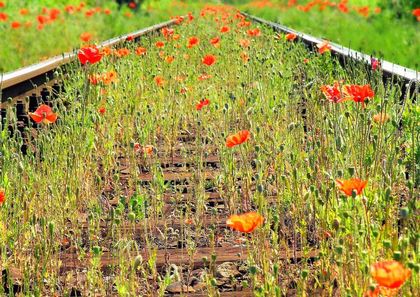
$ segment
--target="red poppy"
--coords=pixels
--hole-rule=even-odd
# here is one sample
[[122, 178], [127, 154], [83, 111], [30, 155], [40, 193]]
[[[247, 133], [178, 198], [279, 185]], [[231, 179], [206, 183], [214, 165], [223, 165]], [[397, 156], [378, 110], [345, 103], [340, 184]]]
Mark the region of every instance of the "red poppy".
[[188, 224], [192, 224], [193, 223], [193, 219], [185, 219], [185, 223]]
[[379, 68], [380, 66], [380, 62], [379, 60], [372, 57], [371, 60], [371, 66], [372, 70], [375, 70]]
[[4, 7], [5, 5], [5, 3], [1, 1], [0, 4], [0, 8]]
[[201, 100], [200, 100], [198, 104], [195, 105], [195, 109], [198, 111], [204, 107], [204, 106], [209, 104], [210, 103], [209, 99], [203, 99]]
[[81, 48], [78, 53], [78, 57], [81, 63], [84, 65], [88, 62], [92, 64], [96, 63], [100, 61], [102, 57], [102, 53], [99, 50], [95, 45], [87, 45]]
[[226, 222], [227, 226], [232, 228], [241, 232], [248, 233], [252, 232], [253, 230], [264, 222], [264, 218], [262, 216], [255, 212], [248, 212], [250, 213], [246, 213], [239, 216], [235, 214], [230, 217]]
[[22, 15], [27, 15], [29, 13], [28, 9], [23, 8], [19, 10], [19, 13]]
[[248, 53], [243, 52], [242, 54], [241, 52], [241, 57], [242, 57], [244, 64], [249, 58], [249, 57]]
[[106, 56], [110, 56], [112, 52], [111, 53], [111, 49], [107, 46], [104, 46], [102, 49], [102, 55]]
[[297, 35], [292, 33], [288, 33], [290, 34], [286, 34], [286, 39], [289, 40], [295, 40], [297, 37]]
[[136, 50], [136, 54], [139, 55], [146, 55], [146, 48], [142, 47], [138, 47]]
[[252, 24], [250, 23], [252, 22], [246, 21], [245, 20], [240, 22], [236, 25], [239, 27], [248, 27]]
[[154, 77], [155, 82], [160, 86], [162, 86], [166, 84], [168, 82], [164, 81], [165, 80], [161, 77]]
[[31, 117], [35, 122], [40, 123], [41, 121], [45, 123], [46, 124], [52, 123], [56, 120], [58, 115], [57, 113], [53, 113], [52, 108], [47, 105], [42, 105], [33, 113], [29, 113]]
[[107, 8], [103, 10], [103, 13], [107, 15], [111, 13], [111, 10]]
[[369, 182], [367, 181], [361, 181], [360, 179], [356, 179], [344, 180], [337, 179], [336, 181], [339, 188], [339, 190], [343, 191], [347, 196], [352, 196], [352, 191], [356, 189], [357, 195], [360, 195], [363, 190], [367, 184]]
[[208, 55], [204, 56], [202, 60], [202, 64], [204, 64], [210, 66], [216, 62], [217, 58], [216, 56], [212, 55]]
[[133, 2], [130, 2], [129, 5], [130, 8], [135, 8], [136, 6], [137, 5]]
[[361, 86], [357, 85], [345, 85], [344, 88], [344, 93], [352, 98], [353, 101], [358, 102], [362, 102], [363, 104], [363, 108], [365, 108], [365, 104], [364, 102], [365, 98], [371, 98], [374, 96], [374, 92], [370, 89], [370, 85], [365, 85]]
[[100, 113], [103, 114], [105, 113], [105, 108], [103, 107], [102, 106], [99, 110]]
[[161, 41], [159, 41], [155, 43], [155, 46], [158, 47], [163, 47], [164, 45], [165, 44]]
[[129, 50], [125, 48], [120, 48], [122, 49], [116, 50], [114, 51], [114, 55], [117, 57], [121, 57], [129, 55], [130, 51]]
[[401, 287], [411, 275], [411, 270], [405, 268], [400, 262], [392, 260], [384, 260], [373, 264], [370, 267], [370, 271], [372, 276], [380, 286], [390, 289], [397, 289]]
[[164, 28], [161, 29], [161, 31], [163, 34], [165, 38], [167, 38], [174, 33], [174, 29], [172, 29], [164, 27]]
[[180, 35], [178, 34], [174, 34], [172, 37], [173, 41], [174, 39], [175, 41], [180, 39]]
[[196, 38], [198, 37], [193, 36], [188, 38], [188, 42], [187, 47], [190, 48], [198, 44], [200, 40], [201, 39]]
[[6, 13], [2, 12], [0, 12], [0, 21], [5, 21], [3, 22], [7, 21], [8, 17]]
[[308, 63], [308, 59], [305, 58], [303, 61], [304, 63]]
[[81, 40], [85, 42], [87, 42], [92, 38], [92, 34], [91, 34], [87, 32], [83, 32], [80, 37]]
[[236, 134], [228, 136], [226, 140], [226, 144], [227, 148], [231, 148], [237, 145], [241, 144], [246, 141], [251, 137], [251, 133], [247, 130], [246, 130], [239, 132]]
[[131, 18], [132, 14], [130, 12], [126, 12], [125, 15], [127, 18]]
[[174, 56], [167, 56], [165, 59], [166, 62], [170, 63], [174, 61]]
[[220, 31], [221, 33], [225, 33], [230, 31], [230, 28], [228, 26], [225, 26], [221, 27]]
[[11, 27], [15, 29], [20, 27], [20, 22], [16, 21], [12, 21], [14, 22], [11, 22]]
[[154, 149], [153, 145], [147, 145], [143, 147], [143, 152], [150, 153], [152, 153]]
[[5, 194], [3, 189], [1, 187], [0, 190], [0, 205], [4, 203], [5, 199]]
[[316, 46], [318, 47], [319, 53], [324, 53], [326, 51], [331, 49], [332, 47], [332, 45], [329, 45], [329, 41], [326, 40], [321, 43], [318, 43]]
[[259, 37], [263, 35], [262, 34], [260, 30], [258, 29], [249, 29], [247, 32], [248, 35], [251, 36], [255, 36]]
[[214, 38], [210, 40], [210, 43], [214, 45], [215, 44], [219, 43], [220, 39], [218, 38]]
[[126, 41], [130, 41], [134, 40], [134, 37], [132, 35], [128, 35], [126, 39]]
[[418, 9], [414, 9], [412, 13], [414, 16], [420, 17], [420, 8], [416, 8]]
[[322, 84], [321, 89], [326, 98], [330, 101], [338, 103], [339, 102], [352, 99], [350, 98], [352, 97], [342, 97], [342, 93], [340, 89], [340, 87], [337, 82], [336, 84], [332, 85], [323, 85]]

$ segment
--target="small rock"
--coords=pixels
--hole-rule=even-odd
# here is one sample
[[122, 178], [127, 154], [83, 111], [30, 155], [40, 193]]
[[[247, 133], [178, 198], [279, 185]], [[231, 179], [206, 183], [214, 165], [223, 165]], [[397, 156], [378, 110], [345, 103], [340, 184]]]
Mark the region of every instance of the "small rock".
[[217, 271], [217, 276], [225, 278], [230, 278], [231, 276], [236, 277], [234, 276], [240, 275], [240, 273], [237, 269], [235, 264], [231, 262], [225, 262], [217, 266], [216, 273]]
[[199, 290], [205, 289], [207, 286], [205, 282], [200, 282], [198, 283], [193, 286], [194, 290], [198, 291]]
[[195, 291], [195, 289], [190, 286], [183, 285], [181, 282], [176, 282], [171, 284], [166, 287], [166, 291], [170, 292], [171, 293], [180, 293], [184, 292], [189, 293], [194, 293]]

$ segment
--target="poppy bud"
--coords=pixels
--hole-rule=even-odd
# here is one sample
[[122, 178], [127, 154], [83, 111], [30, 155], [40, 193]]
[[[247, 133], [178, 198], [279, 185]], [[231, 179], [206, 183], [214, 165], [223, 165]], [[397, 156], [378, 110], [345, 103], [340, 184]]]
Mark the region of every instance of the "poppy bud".
[[339, 255], [342, 255], [344, 251], [344, 247], [341, 245], [340, 245], [336, 247], [336, 250]]
[[13, 99], [10, 97], [8, 97], [7, 100], [9, 104], [11, 104]]
[[248, 281], [244, 280], [243, 282], [242, 280], [242, 285], [245, 289], [248, 285]]
[[389, 187], [387, 187], [385, 191], [384, 197], [386, 202], [387, 201], [388, 201], [390, 197], [391, 193], [391, 188]]
[[133, 222], [134, 221], [136, 217], [135, 213], [131, 212], [128, 214], [128, 215], [130, 222]]
[[309, 271], [305, 269], [303, 271], [302, 269], [301, 275], [302, 279], [307, 279], [305, 278], [309, 275]]
[[54, 229], [55, 225], [53, 221], [52, 220], [49, 224], [49, 228], [50, 236], [52, 237], [54, 233]]
[[115, 214], [117, 215], [121, 215], [122, 212], [120, 208], [116, 208], [115, 210]]
[[355, 169], [354, 167], [348, 167], [347, 169], [349, 174], [352, 175], [354, 175]]
[[202, 258], [203, 263], [206, 263], [208, 260], [209, 259], [205, 256], [203, 257]]
[[92, 248], [95, 255], [95, 256], [99, 256], [99, 254], [101, 250], [102, 249], [98, 246], [95, 246]]
[[338, 218], [335, 218], [333, 221], [333, 228], [337, 231], [340, 225], [340, 222]]
[[117, 218], [114, 220], [116, 225], [119, 225], [121, 222], [122, 221], [118, 218]]
[[409, 209], [406, 207], [404, 207], [400, 209], [400, 214], [403, 218], [407, 218], [409, 215]]
[[402, 257], [402, 253], [399, 251], [394, 251], [393, 253], [393, 257], [395, 261], [400, 261]]
[[217, 257], [217, 255], [216, 254], [212, 254], [211, 257], [212, 261], [216, 261]]
[[413, 184], [412, 180], [408, 180], [407, 185], [410, 190], [413, 188]]
[[375, 230], [373, 232], [372, 230], [372, 234], [376, 239], [379, 235], [379, 232]]
[[218, 285], [217, 284], [217, 282], [215, 278], [214, 277], [211, 281], [211, 285], [214, 286]]
[[391, 241], [389, 240], [384, 240], [383, 242], [383, 246], [387, 249], [389, 249], [391, 246]]
[[256, 276], [255, 275], [257, 272], [257, 267], [255, 266], [250, 266], [249, 269], [252, 276]]
[[138, 255], [135, 259], [133, 265], [134, 270], [136, 270], [140, 265], [143, 261], [143, 259], [141, 255]]

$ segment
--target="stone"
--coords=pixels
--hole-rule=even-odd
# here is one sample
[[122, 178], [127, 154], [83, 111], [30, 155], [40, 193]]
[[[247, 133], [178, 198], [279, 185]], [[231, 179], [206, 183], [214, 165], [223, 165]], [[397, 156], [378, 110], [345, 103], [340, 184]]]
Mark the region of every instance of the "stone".
[[216, 272], [218, 277], [226, 278], [230, 278], [231, 276], [235, 277], [239, 275], [240, 275], [240, 273], [237, 269], [235, 264], [231, 262], [225, 262], [217, 266]]

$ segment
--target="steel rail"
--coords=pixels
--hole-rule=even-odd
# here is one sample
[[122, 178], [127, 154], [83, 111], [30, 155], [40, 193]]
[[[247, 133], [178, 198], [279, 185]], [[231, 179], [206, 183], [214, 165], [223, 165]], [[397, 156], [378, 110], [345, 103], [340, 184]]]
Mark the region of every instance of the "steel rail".
[[[402, 97], [413, 94], [419, 90], [420, 77], [418, 71], [411, 69], [383, 60], [380, 60], [380, 67], [383, 72], [383, 76], [384, 80], [391, 80], [395, 82], [402, 81]], [[258, 23], [267, 25], [277, 31], [280, 31], [286, 33], [292, 33], [297, 35], [300, 41], [304, 42], [310, 49], [316, 49], [316, 45], [324, 41], [324, 40], [292, 29], [279, 24], [256, 17], [245, 12], [240, 11], [240, 13], [249, 19], [258, 22]], [[346, 65], [345, 60], [353, 60], [362, 61], [369, 65], [372, 63], [372, 57], [362, 53], [335, 43], [330, 42], [332, 56], [338, 57], [341, 64], [344, 66]], [[417, 84], [417, 91], [416, 88], [416, 82]]]
[[[41, 62], [10, 72], [4, 74], [0, 76], [1, 94], [1, 103], [5, 102], [9, 98], [15, 98], [30, 91], [35, 89], [35, 86], [41, 86], [48, 81], [53, 79], [53, 74], [57, 67], [63, 66], [76, 60], [78, 52], [68, 52]], [[132, 36], [135, 39], [162, 28], [173, 24], [176, 20], [174, 19], [130, 33], [114, 38], [105, 41], [99, 44], [98, 48], [115, 45], [126, 40], [128, 36]]]

